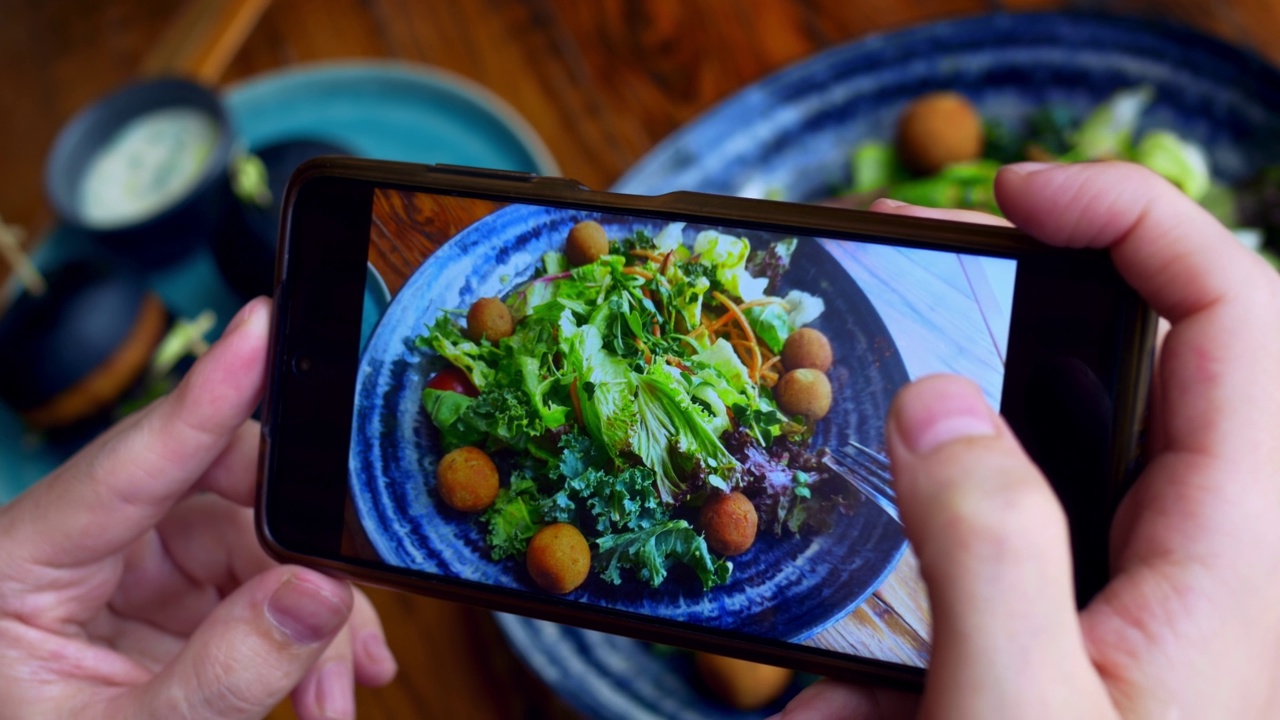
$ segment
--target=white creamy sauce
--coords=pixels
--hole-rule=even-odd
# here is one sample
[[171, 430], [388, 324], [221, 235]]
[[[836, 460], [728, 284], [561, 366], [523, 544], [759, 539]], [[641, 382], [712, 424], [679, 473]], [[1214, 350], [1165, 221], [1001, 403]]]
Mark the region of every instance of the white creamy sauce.
[[106, 229], [134, 224], [157, 214], [178, 202], [196, 186], [219, 136], [218, 126], [210, 114], [188, 106], [157, 110], [140, 116], [128, 122], [103, 146], [88, 164], [77, 193], [77, 205], [84, 222], [95, 228]]

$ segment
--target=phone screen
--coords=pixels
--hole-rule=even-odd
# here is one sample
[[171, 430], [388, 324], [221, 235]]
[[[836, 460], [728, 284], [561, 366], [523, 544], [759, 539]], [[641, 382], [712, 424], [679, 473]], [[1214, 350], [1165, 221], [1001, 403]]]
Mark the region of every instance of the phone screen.
[[993, 407], [1000, 408], [1017, 264], [1014, 259], [782, 234], [563, 208], [377, 188], [370, 223], [370, 263], [349, 459], [349, 494], [341, 553], [348, 558], [721, 631], [919, 667], [929, 660], [930, 622], [925, 589], [895, 513], [854, 481], [875, 488], [884, 452], [884, 420], [892, 398], [902, 384], [935, 372], [957, 373], [976, 381]]

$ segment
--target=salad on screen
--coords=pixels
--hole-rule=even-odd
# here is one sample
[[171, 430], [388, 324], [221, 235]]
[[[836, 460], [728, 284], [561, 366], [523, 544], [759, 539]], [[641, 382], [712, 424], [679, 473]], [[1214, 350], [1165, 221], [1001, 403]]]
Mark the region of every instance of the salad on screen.
[[481, 298], [465, 311], [442, 314], [415, 343], [448, 363], [428, 381], [421, 404], [445, 451], [437, 467], [434, 490], [440, 500], [483, 526], [492, 559], [523, 559], [531, 579], [546, 592], [572, 592], [592, 575], [607, 583], [659, 586], [674, 572], [693, 572], [705, 592], [730, 580], [733, 557], [749, 551], [759, 533], [788, 534], [825, 531], [856, 499], [845, 481], [825, 466], [826, 449], [810, 448], [815, 426], [830, 410], [834, 392], [827, 375], [834, 359], [829, 339], [809, 325], [825, 311], [823, 299], [800, 290], [781, 290], [797, 240], [789, 239], [753, 250], [748, 239], [713, 229], [694, 230], [676, 221], [652, 235], [642, 229], [612, 238], [600, 223], [585, 219], [568, 231], [563, 252], [546, 252], [534, 277], [504, 298]]

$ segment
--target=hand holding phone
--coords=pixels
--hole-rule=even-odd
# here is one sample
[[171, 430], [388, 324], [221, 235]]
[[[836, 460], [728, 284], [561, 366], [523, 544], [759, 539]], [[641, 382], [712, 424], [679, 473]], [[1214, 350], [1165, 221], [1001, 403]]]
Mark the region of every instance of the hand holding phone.
[[[1273, 440], [1280, 398], [1270, 377], [1280, 359], [1280, 341], [1272, 326], [1279, 309], [1275, 272], [1172, 186], [1133, 165], [1102, 165], [1006, 169], [996, 188], [1008, 218], [1052, 246], [1109, 248], [1121, 273], [1173, 324], [1159, 354], [1147, 467], [1122, 505], [1112, 533], [1113, 578], [1079, 614], [1070, 602], [1070, 573], [1059, 513], [1047, 495], [1045, 481], [1017, 446], [997, 436], [959, 439], [916, 454], [904, 444], [891, 445], [908, 534], [922, 556], [935, 616], [935, 651], [923, 697], [824, 681], [792, 701], [785, 718], [843, 717], [850, 707], [879, 706], [884, 718], [927, 716], [990, 717], [1090, 717], [1271, 717], [1279, 704], [1273, 682], [1280, 583], [1270, 571], [1280, 554], [1276, 533], [1280, 460]], [[919, 384], [899, 397], [890, 435], [920, 432], [922, 414], [943, 412], [955, 387]], [[949, 218], [947, 211], [880, 206], [882, 212]], [[928, 500], [911, 488], [932, 487]]]
[[[1069, 513], [1078, 593], [1087, 599], [1106, 576], [1105, 529], [1134, 459], [1152, 317], [1101, 253], [1053, 251], [1012, 230], [694, 194], [644, 198], [588, 192], [570, 181], [460, 168], [436, 168], [347, 160], [314, 165], [294, 177], [282, 250], [266, 418], [259, 531], [274, 554], [374, 581], [542, 617], [838, 674], [917, 684], [931, 648], [925, 591], [897, 519], [847, 479], [856, 447], [883, 451], [886, 413], [896, 389], [931, 372], [950, 371], [972, 377], [990, 414], [998, 407], [1050, 477]], [[369, 309], [368, 261], [394, 297], [386, 307]]]

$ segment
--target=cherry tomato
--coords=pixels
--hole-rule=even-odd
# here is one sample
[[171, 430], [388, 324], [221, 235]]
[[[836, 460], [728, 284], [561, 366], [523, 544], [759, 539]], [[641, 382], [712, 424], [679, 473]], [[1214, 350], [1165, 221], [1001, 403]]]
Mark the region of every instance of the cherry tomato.
[[440, 371], [427, 382], [426, 387], [431, 389], [455, 392], [471, 397], [476, 397], [480, 394], [464, 371], [456, 367], [451, 366]]

